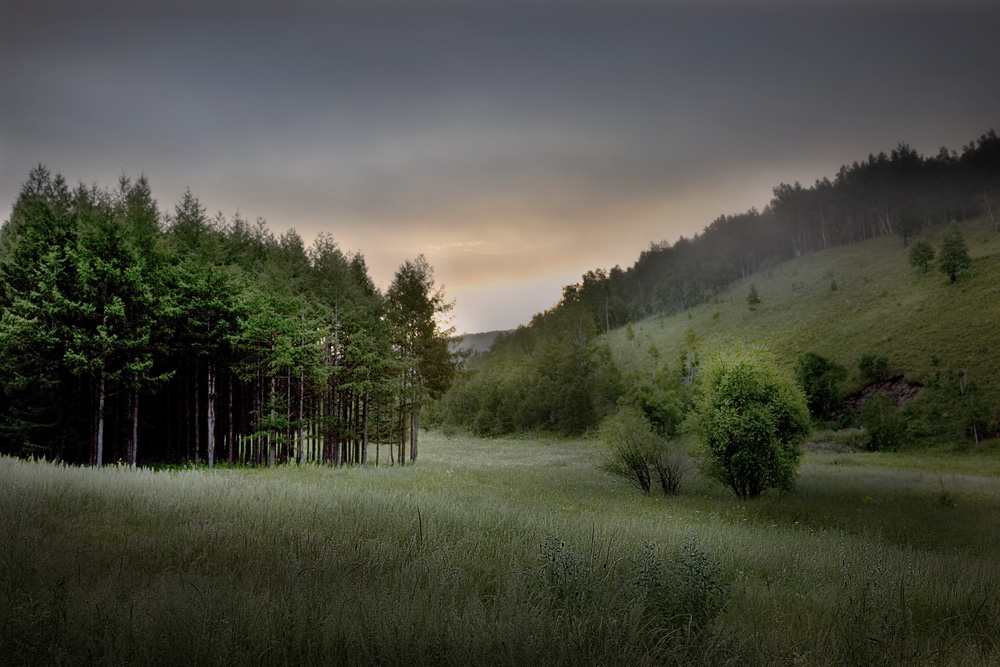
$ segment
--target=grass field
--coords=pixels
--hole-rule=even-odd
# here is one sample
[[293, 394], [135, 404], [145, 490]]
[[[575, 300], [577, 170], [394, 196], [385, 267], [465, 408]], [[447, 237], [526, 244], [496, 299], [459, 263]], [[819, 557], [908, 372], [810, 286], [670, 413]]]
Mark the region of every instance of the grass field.
[[533, 664], [656, 665], [1000, 664], [1000, 455], [810, 451], [802, 464], [797, 492], [744, 503], [691, 473], [679, 497], [646, 496], [597, 470], [601, 444], [591, 440], [481, 440], [428, 433], [416, 467], [351, 469], [303, 468], [207, 470], [80, 469], [0, 458], [0, 653], [7, 664], [220, 664], [523, 665]]

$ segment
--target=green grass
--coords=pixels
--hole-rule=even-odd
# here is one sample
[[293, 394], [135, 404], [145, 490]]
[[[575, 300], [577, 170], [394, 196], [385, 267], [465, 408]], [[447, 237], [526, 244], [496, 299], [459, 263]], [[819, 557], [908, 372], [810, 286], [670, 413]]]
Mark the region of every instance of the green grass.
[[[419, 465], [405, 468], [147, 471], [124, 468], [82, 469], [0, 458], [0, 652], [10, 664], [455, 664], [768, 664], [1000, 664], [1000, 561], [1000, 456], [989, 452], [942, 455], [931, 450], [903, 454], [809, 451], [795, 493], [743, 503], [692, 474], [678, 497], [646, 496], [598, 470], [600, 444], [590, 440], [489, 440], [431, 435], [424, 436]], [[634, 582], [646, 542], [668, 566], [682, 545], [709, 554], [730, 594], [728, 604], [716, 620], [700, 630], [655, 613]], [[566, 544], [556, 566], [541, 563], [540, 546]], [[565, 590], [584, 591], [567, 601]]]
[[[962, 411], [970, 399], [985, 407], [995, 422], [1000, 416], [994, 406], [1000, 405], [1000, 236], [992, 232], [987, 220], [959, 224], [974, 262], [970, 273], [953, 285], [935, 267], [922, 274], [908, 264], [908, 250], [898, 236], [884, 237], [814, 253], [761, 272], [718, 294], [716, 298], [684, 313], [653, 318], [631, 325], [632, 341], [626, 328], [615, 331], [608, 336], [617, 363], [626, 370], [650, 364], [653, 345], [673, 370], [682, 354], [691, 349], [690, 338], [693, 334], [697, 351], [703, 356], [737, 342], [764, 344], [793, 365], [802, 352], [815, 352], [847, 367], [850, 376], [844, 388], [852, 392], [864, 386], [856, 367], [863, 353], [874, 353], [887, 357], [892, 372], [905, 375], [907, 380], [928, 386], [910, 407], [911, 421], [925, 440], [953, 443], [962, 437]], [[762, 300], [755, 313], [749, 310], [746, 298], [753, 282]], [[920, 235], [937, 248], [945, 228], [929, 230]], [[964, 397], [959, 394], [959, 374], [975, 385]]]

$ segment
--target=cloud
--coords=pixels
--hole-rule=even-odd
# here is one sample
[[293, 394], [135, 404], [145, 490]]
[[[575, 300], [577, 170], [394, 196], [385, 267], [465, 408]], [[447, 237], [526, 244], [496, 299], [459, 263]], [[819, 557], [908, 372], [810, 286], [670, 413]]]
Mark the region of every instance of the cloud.
[[441, 280], [456, 288], [559, 276], [570, 281], [589, 268], [629, 265], [650, 242], [694, 234], [719, 215], [766, 204], [773, 184], [832, 175], [840, 165], [906, 141], [924, 153], [958, 147], [995, 125], [1000, 89], [991, 85], [1000, 47], [993, 34], [1000, 12], [996, 3], [812, 2], [499, 2], [355, 3], [183, 2], [7, 2], [0, 11], [0, 201], [12, 202], [29, 169], [40, 161], [74, 181], [112, 183], [121, 171], [149, 176], [162, 208], [170, 209], [188, 185], [210, 209], [264, 216], [276, 232], [295, 226], [305, 239], [330, 231], [345, 249], [364, 252], [377, 283], [385, 285], [403, 260], [425, 252]]

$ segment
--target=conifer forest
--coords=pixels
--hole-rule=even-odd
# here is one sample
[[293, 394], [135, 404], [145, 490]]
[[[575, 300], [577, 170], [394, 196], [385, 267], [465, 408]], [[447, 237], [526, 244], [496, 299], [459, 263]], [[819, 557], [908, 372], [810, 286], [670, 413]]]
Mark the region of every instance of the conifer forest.
[[123, 174], [114, 188], [70, 186], [41, 164], [28, 174], [0, 237], [0, 452], [74, 463], [236, 463], [273, 466], [282, 462], [321, 462], [329, 465], [402, 463], [417, 459], [420, 406], [443, 391], [453, 370], [441, 317], [451, 308], [423, 255], [402, 264], [384, 293], [374, 285], [362, 254], [343, 252], [331, 236], [321, 234], [308, 248], [294, 229], [276, 238], [262, 219], [252, 222], [239, 215], [210, 217], [189, 189], [169, 214], [160, 211], [144, 175], [134, 180]]

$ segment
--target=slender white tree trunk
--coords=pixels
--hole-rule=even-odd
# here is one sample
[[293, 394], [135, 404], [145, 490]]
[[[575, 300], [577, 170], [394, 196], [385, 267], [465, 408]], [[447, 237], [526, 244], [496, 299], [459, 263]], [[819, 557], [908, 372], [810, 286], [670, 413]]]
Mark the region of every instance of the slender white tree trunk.
[[210, 361], [207, 367], [207, 436], [206, 441], [208, 465], [210, 469], [214, 468], [215, 454], [215, 433], [216, 411], [216, 381], [214, 364]]
[[95, 436], [94, 451], [94, 463], [96, 467], [100, 468], [103, 464], [104, 430], [105, 381], [104, 369], [102, 368], [99, 375], [97, 391], [98, 397], [97, 416], [97, 424]]

